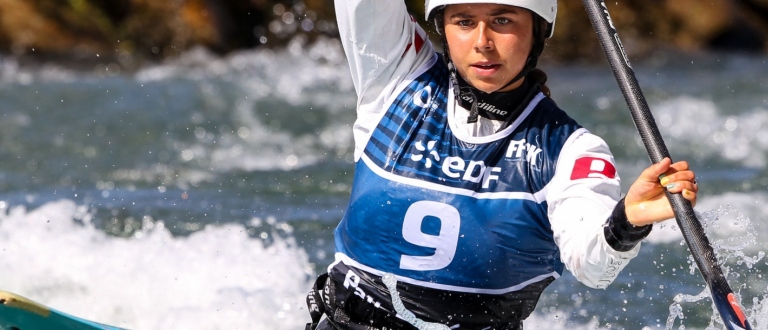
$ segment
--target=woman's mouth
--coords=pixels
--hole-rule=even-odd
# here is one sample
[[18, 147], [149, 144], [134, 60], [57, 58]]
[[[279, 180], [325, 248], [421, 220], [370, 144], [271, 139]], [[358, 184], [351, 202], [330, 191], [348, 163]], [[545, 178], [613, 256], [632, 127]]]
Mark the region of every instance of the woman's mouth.
[[471, 65], [471, 68], [478, 74], [485, 75], [492, 74], [496, 72], [500, 69], [501, 65], [500, 64], [484, 63], [479, 63]]

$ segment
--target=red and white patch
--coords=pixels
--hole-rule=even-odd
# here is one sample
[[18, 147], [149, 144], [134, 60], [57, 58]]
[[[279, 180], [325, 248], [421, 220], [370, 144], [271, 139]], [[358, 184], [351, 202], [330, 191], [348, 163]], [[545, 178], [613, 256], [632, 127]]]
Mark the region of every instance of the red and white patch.
[[597, 178], [616, 179], [616, 169], [614, 165], [606, 159], [594, 157], [583, 157], [576, 160], [571, 175], [571, 180], [575, 180], [589, 178]]
[[[415, 42], [415, 46], [416, 54], [420, 52], [425, 42], [426, 38], [426, 32], [421, 29], [422, 28], [417, 27], [415, 30], [414, 37], [414, 41], [408, 44], [403, 55], [408, 52], [408, 49], [409, 51], [412, 45], [413, 47]], [[414, 22], [416, 21], [415, 20], [412, 15], [410, 19]]]

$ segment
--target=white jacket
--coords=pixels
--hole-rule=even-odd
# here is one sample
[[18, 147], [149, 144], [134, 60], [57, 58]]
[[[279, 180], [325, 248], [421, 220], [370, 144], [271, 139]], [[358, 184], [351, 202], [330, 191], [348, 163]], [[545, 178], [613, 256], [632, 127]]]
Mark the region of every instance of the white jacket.
[[[359, 160], [372, 132], [393, 100], [398, 87], [408, 75], [427, 65], [434, 56], [435, 51], [425, 32], [408, 13], [402, 0], [336, 0], [336, 12], [340, 34], [358, 97], [357, 112], [358, 116], [353, 128], [355, 143], [355, 161]], [[588, 158], [604, 160], [608, 168], [593, 168], [597, 174], [615, 169], [615, 163], [606, 142], [585, 130], [569, 138], [568, 146], [562, 150], [557, 165], [556, 174], [547, 187], [548, 214], [555, 240], [560, 250], [562, 263], [580, 281], [591, 288], [605, 288], [617, 277], [619, 273], [638, 252], [640, 244], [626, 252], [616, 251], [607, 243], [603, 228], [616, 203], [621, 197], [619, 176], [613, 170], [613, 175], [596, 175], [584, 180], [570, 180], [578, 159]], [[456, 110], [452, 114], [454, 123], [458, 123], [456, 136], [473, 138], [489, 135], [497, 131], [503, 123], [480, 117], [476, 123], [467, 123], [468, 110], [462, 108], [454, 101]]]

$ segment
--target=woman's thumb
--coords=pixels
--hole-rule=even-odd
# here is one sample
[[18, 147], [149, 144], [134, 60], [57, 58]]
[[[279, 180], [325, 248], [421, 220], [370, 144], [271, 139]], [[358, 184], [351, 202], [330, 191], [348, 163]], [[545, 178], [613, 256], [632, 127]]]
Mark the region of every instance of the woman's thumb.
[[665, 174], [668, 170], [670, 168], [671, 162], [670, 158], [666, 157], [657, 163], [644, 170], [642, 174], [644, 180], [649, 181], [658, 181], [661, 175]]

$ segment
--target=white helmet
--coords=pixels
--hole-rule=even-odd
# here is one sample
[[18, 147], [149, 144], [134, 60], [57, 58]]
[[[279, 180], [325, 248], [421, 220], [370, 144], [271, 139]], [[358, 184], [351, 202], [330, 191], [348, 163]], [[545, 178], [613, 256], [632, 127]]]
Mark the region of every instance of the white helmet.
[[426, 20], [429, 21], [435, 9], [448, 5], [457, 4], [465, 4], [488, 3], [507, 5], [519, 7], [527, 9], [535, 13], [549, 23], [548, 26], [547, 37], [551, 37], [554, 30], [554, 26], [557, 12], [557, 0], [426, 0], [425, 9], [426, 7]]

